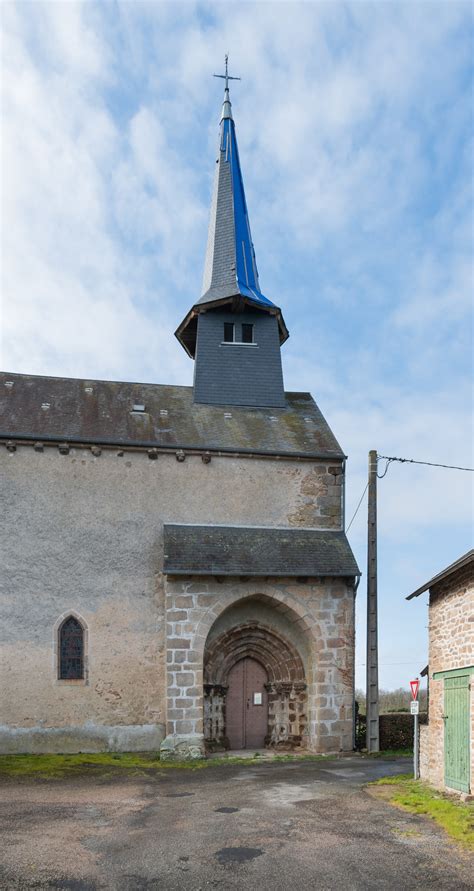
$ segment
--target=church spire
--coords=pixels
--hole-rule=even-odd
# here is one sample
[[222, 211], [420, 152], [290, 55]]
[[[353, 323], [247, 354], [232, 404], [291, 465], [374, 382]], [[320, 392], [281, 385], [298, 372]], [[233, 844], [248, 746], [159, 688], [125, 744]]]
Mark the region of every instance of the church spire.
[[286, 404], [283, 381], [280, 346], [289, 336], [280, 308], [265, 296], [260, 287], [248, 215], [228, 82], [235, 79], [228, 74], [228, 61], [226, 56], [225, 75], [215, 75], [225, 80], [224, 97], [221, 116], [218, 153], [208, 235], [202, 293], [175, 333], [188, 355], [195, 359], [193, 396], [195, 403], [284, 408]]
[[229, 88], [226, 87], [225, 91], [221, 117], [221, 122], [225, 119], [232, 119], [232, 110], [229, 92]]
[[224, 79], [225, 84], [220, 126], [220, 137], [210, 218], [201, 297], [176, 331], [177, 338], [191, 357], [195, 358], [197, 323], [197, 314], [205, 308], [231, 302], [235, 307], [237, 303], [251, 305], [277, 317], [281, 344], [288, 338], [288, 332], [279, 308], [264, 295], [260, 287], [255, 252], [252, 240], [230, 97], [229, 80], [241, 80], [228, 74], [228, 55], [225, 60], [225, 74], [213, 76]]
[[212, 75], [215, 77], [225, 79], [225, 87], [224, 100], [221, 117], [221, 121], [226, 118], [232, 119], [231, 103], [229, 93], [229, 80], [241, 80], [241, 78], [228, 75], [228, 54], [225, 55], [225, 75], [216, 74]]
[[225, 79], [224, 101], [221, 114], [219, 152], [209, 227], [201, 303], [238, 295], [268, 306], [275, 306], [261, 291], [251, 233], [239, 156], [229, 88], [229, 80], [239, 80], [228, 75], [228, 59], [226, 55], [224, 75], [213, 75]]

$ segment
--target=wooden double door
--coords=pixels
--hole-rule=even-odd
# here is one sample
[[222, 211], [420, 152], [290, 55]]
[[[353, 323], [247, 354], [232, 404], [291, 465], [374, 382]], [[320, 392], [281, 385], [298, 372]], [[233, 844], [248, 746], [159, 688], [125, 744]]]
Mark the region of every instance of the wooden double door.
[[268, 727], [268, 698], [265, 686], [268, 680], [267, 673], [261, 664], [250, 657], [246, 657], [235, 664], [229, 673], [226, 703], [226, 734], [229, 740], [231, 749], [264, 748]]
[[445, 784], [450, 788], [469, 793], [470, 789], [470, 767], [469, 763], [470, 743], [470, 686], [471, 676], [466, 673], [465, 675], [457, 674], [453, 677], [446, 677], [444, 681], [444, 716]]

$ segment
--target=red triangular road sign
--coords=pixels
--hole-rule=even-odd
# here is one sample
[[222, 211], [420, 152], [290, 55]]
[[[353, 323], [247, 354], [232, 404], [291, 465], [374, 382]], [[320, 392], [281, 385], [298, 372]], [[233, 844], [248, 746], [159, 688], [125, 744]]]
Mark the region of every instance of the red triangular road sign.
[[412, 694], [412, 698], [416, 701], [418, 696], [419, 682], [420, 684], [419, 679], [414, 680], [410, 681], [410, 685]]

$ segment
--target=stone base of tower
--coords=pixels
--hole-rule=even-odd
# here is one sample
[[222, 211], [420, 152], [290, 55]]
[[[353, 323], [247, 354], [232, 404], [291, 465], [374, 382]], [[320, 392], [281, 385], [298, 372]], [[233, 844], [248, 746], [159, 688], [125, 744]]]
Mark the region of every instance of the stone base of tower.
[[160, 759], [163, 761], [188, 761], [201, 759], [205, 757], [204, 734], [169, 734], [163, 741], [160, 746]]

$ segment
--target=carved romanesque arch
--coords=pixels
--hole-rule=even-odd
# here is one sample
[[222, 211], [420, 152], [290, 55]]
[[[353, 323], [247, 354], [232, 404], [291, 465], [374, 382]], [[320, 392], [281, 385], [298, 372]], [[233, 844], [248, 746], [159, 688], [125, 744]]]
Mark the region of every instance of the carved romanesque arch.
[[275, 630], [264, 624], [257, 622], [247, 622], [239, 625], [225, 632], [218, 637], [206, 648], [204, 666], [204, 683], [226, 685], [229, 671], [238, 660], [247, 657], [254, 658], [263, 665], [268, 674], [269, 682], [292, 682], [305, 680], [304, 665], [296, 647]]
[[307, 701], [305, 671], [303, 661], [295, 645], [273, 628], [260, 622], [247, 621], [225, 631], [210, 641], [205, 651], [204, 667], [205, 717], [205, 738], [209, 748], [227, 747], [226, 726], [226, 699], [229, 673], [236, 663], [245, 658], [254, 659], [264, 667], [268, 677], [268, 728], [266, 740], [268, 745], [289, 748], [302, 745], [306, 734], [307, 720]]
[[301, 634], [307, 637], [310, 646], [317, 645], [319, 640], [314, 623], [308, 615], [307, 606], [296, 597], [291, 596], [275, 587], [272, 590], [270, 595], [253, 592], [243, 596], [238, 590], [226, 592], [226, 596], [216, 600], [214, 604], [206, 610], [198, 622], [190, 647], [204, 658], [204, 650], [209, 634], [217, 619], [232, 606], [239, 603], [243, 604], [250, 601], [261, 601], [287, 618], [289, 622], [297, 624]]

